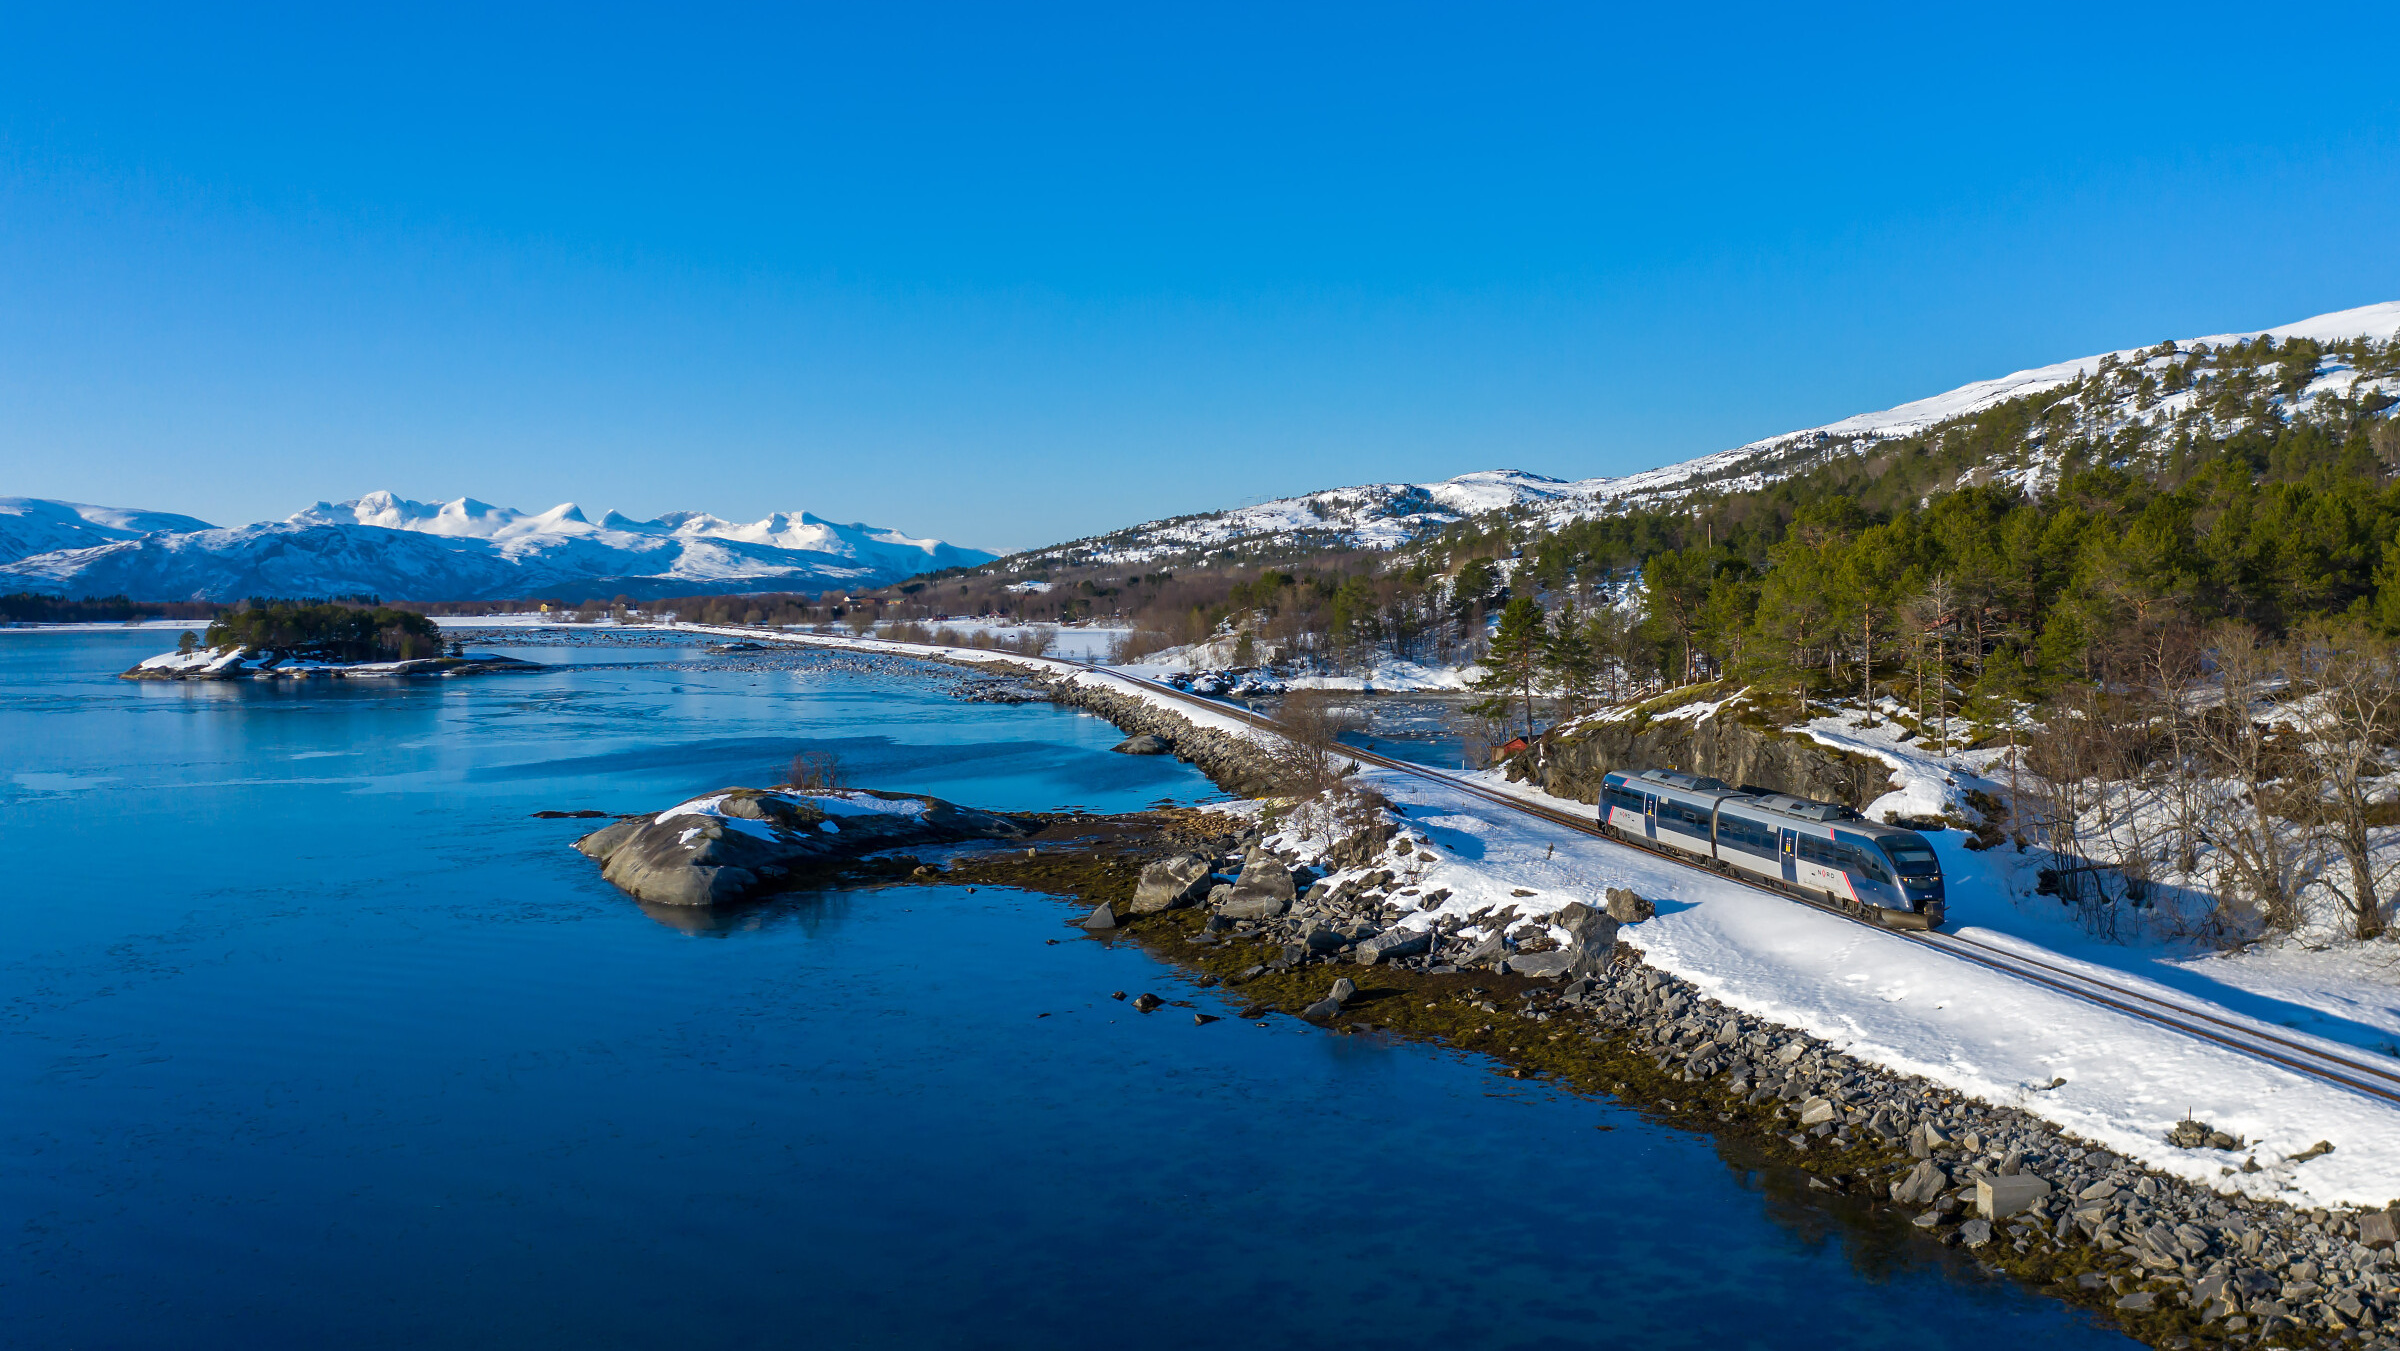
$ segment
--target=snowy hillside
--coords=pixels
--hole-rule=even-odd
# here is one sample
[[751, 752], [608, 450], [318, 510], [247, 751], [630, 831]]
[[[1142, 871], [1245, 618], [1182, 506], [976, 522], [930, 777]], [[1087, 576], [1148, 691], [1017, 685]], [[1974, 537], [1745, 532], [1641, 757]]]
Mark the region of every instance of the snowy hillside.
[[1256, 504], [1226, 511], [1151, 522], [1112, 533], [1011, 557], [1011, 565], [1140, 563], [1195, 553], [1230, 554], [1255, 545], [1391, 550], [1462, 519], [1528, 504], [1577, 505], [1588, 498], [1589, 483], [1572, 483], [1516, 470], [1493, 470], [1432, 483], [1360, 485]]
[[19, 499], [0, 499], [0, 512], [22, 503], [19, 518], [39, 522], [84, 521], [88, 537], [69, 535], [62, 523], [26, 539], [48, 548], [0, 558], [0, 589], [74, 595], [124, 594], [140, 599], [232, 599], [244, 596], [373, 594], [394, 599], [467, 601], [541, 596], [569, 599], [884, 585], [922, 572], [989, 561], [991, 554], [875, 527], [779, 513], [747, 525], [693, 512], [639, 522], [612, 512], [593, 522], [571, 503], [535, 515], [466, 498], [430, 505], [379, 492], [338, 504], [321, 502], [282, 521], [222, 530], [188, 518]]
[[55, 550], [83, 548], [160, 531], [191, 531], [213, 529], [206, 521], [170, 513], [18, 497], [0, 497], [0, 565]]
[[[1012, 557], [1012, 567], [1148, 563], [1189, 556], [1281, 555], [1314, 548], [1393, 549], [1465, 518], [1505, 509], [1524, 509], [1551, 524], [1631, 506], [1657, 505], [1697, 493], [1753, 490], [1907, 437], [1939, 442], [1966, 421], [2016, 399], [2050, 398], [2053, 403], [2018, 455], [1965, 468], [1956, 481], [2014, 481], [2038, 488], [2056, 473], [2055, 442], [2114, 438], [2136, 444], [2183, 431], [2224, 438], [2261, 419], [2304, 419], [2319, 410], [2400, 396], [2400, 370], [2361, 371], [2341, 354], [2298, 346], [2400, 341], [2400, 302], [2389, 302], [2320, 316], [2260, 332], [2220, 334], [2088, 356], [1969, 384], [1938, 395], [1631, 475], [1567, 481], [1519, 471], [1486, 471], [1436, 483], [1362, 485], [1210, 513], [1157, 521]], [[2296, 349], [2315, 360], [2296, 371], [2286, 359]], [[2260, 338], [2273, 339], [2275, 352], [2254, 349]]]

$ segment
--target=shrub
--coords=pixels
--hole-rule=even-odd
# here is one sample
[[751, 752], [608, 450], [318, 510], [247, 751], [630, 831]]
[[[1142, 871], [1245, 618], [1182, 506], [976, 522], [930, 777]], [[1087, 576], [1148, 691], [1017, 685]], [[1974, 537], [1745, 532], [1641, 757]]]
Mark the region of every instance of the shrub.
[[844, 787], [844, 774], [838, 757], [831, 752], [802, 752], [793, 755], [788, 768], [788, 787], [804, 790], [834, 790]]

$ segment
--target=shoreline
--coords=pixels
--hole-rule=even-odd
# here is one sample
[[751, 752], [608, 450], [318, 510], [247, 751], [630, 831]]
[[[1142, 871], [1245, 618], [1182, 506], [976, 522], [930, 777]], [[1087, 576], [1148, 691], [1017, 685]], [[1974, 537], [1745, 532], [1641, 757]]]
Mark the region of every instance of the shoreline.
[[[1459, 966], [1427, 971], [1344, 960], [1343, 950], [1312, 952], [1276, 971], [1290, 934], [1264, 925], [1243, 933], [1215, 933], [1205, 904], [1140, 915], [1124, 913], [1144, 863], [1198, 845], [1220, 855], [1267, 838], [1243, 817], [1195, 808], [1105, 816], [1051, 816], [1030, 857], [1012, 851], [967, 853], [941, 867], [908, 858], [842, 872], [847, 886], [1002, 886], [1059, 897], [1074, 909], [1106, 903], [1121, 915], [1100, 938], [1125, 941], [1228, 998], [1228, 1017], [1298, 1017], [1333, 1035], [1384, 1035], [1486, 1058], [1497, 1073], [1642, 1108], [1666, 1124], [1709, 1134], [1763, 1167], [1787, 1169], [1820, 1199], [1852, 1202], [1887, 1234], [1913, 1227], [1923, 1241], [1966, 1251], [1986, 1272], [2076, 1306], [2155, 1347], [2392, 1345], [2385, 1318], [2389, 1280], [2363, 1298], [2320, 1284], [2318, 1300], [2290, 1290], [2337, 1274], [2362, 1249], [2342, 1238], [2340, 1218], [2212, 1195], [2068, 1136], [2027, 1114], [1860, 1062], [1806, 1034], [1720, 1005], [1619, 942], [1588, 976], [1545, 977]], [[2038, 1175], [2049, 1193], [2022, 1210], [2011, 1196]], [[1323, 1002], [1338, 979], [1356, 987], [1332, 1012]], [[1041, 838], [1079, 830], [1098, 839]], [[2389, 1251], [2366, 1264], [2388, 1273]], [[1977, 1213], [1996, 1194], [1995, 1217]]]
[[[1207, 923], [1199, 909], [1122, 919], [1119, 929], [1162, 960], [1295, 1013], [1319, 1001], [1336, 975], [1370, 972], [1397, 992], [1369, 1000], [1382, 1022], [1342, 1009], [1327, 1027], [1365, 1026], [1435, 1040], [1573, 1088], [1656, 1105], [1678, 1123], [1751, 1142], [1771, 1160], [1807, 1173], [1821, 1189], [1908, 1211], [1934, 1241], [1970, 1247], [1986, 1267], [2111, 1319], [2129, 1334], [2158, 1347], [2400, 1345], [2400, 1280], [2391, 1246], [2364, 1246], [2395, 1220], [2393, 1211], [2302, 1209], [2277, 1199], [2222, 1193], [2092, 1145], [2029, 1113], [1850, 1057], [1809, 1033], [1723, 1005], [1622, 945], [1600, 979], [1564, 998], [1560, 982], [1494, 973], [1434, 975], [1391, 967], [1339, 968], [1311, 953], [1291, 969], [1239, 978], [1259, 961], [1228, 963], [1237, 945], [1259, 957], [1264, 940], [1191, 942]], [[1271, 753], [1237, 724], [1213, 728], [1063, 663], [744, 631], [743, 637], [893, 656], [979, 671], [1105, 719], [1131, 735], [1161, 735], [1217, 785], [1246, 798], [1271, 779]], [[1105, 902], [1131, 895], [1130, 875], [1089, 874], [1075, 887], [1025, 886]], [[1708, 1054], [1709, 1045], [1751, 1047], [1763, 1037], [1778, 1059], [1772, 1078], [1753, 1058]], [[1840, 1122], [1847, 1144], [1828, 1151], [1791, 1125], [1815, 1111], [1809, 1132]], [[1563, 1048], [1547, 1029], [1529, 1043], [1531, 1028], [1572, 1018], [1585, 1036]], [[2000, 1180], [2032, 1176], [2052, 1185], [2033, 1208], [2013, 1209], [2030, 1185]], [[1981, 1185], [1999, 1194], [1999, 1214], [1969, 1219]], [[1475, 1021], [1445, 1003], [1480, 985]], [[997, 885], [1012, 873], [996, 865], [984, 876]], [[955, 871], [913, 881], [958, 881]]]

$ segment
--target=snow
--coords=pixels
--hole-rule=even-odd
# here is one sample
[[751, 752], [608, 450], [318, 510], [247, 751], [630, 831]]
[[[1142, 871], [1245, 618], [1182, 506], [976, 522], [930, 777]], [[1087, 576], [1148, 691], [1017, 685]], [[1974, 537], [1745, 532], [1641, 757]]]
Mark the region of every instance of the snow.
[[[1438, 860], [1416, 864], [1401, 885], [1453, 892], [1439, 907], [1400, 920], [1410, 928], [1510, 905], [1522, 920], [1546, 917], [1574, 900], [1598, 906], [1609, 887], [1627, 886], [1657, 903], [1658, 916], [1622, 932], [1654, 965], [1689, 980], [1720, 1002], [1813, 1034], [1855, 1057], [2031, 1113], [2096, 1144], [2200, 1184], [2305, 1205], [2380, 1205], [2400, 1192], [2400, 1109], [1960, 959], [1926, 943], [1867, 926], [1592, 836], [1499, 808], [1462, 790], [1464, 783], [1580, 814], [1591, 809], [1491, 774], [1430, 776], [1366, 767], [1359, 778], [1401, 806], [1409, 837], [1430, 844]], [[2376, 957], [2280, 952], [2201, 957], [2157, 944], [2129, 947], [2099, 943], [2030, 903], [2027, 875], [2039, 854], [1965, 850], [1959, 831], [1930, 834], [1949, 881], [1952, 931], [2069, 966], [2083, 964], [2222, 1016], [2340, 1045], [2373, 1045], [2400, 1032], [2400, 987]], [[998, 662], [1130, 693], [1202, 726], [1257, 740], [1268, 735], [1232, 715], [1185, 703], [1121, 671], [1094, 671], [1056, 660], [714, 626], [679, 626], [722, 636]], [[2241, 1155], [2168, 1146], [2164, 1133], [2188, 1113], [2253, 1142]], [[1809, 735], [1845, 739], [1878, 758], [1910, 759], [1895, 733], [1820, 720]], [[1974, 777], [1989, 752], [1904, 767], [1904, 795], [1917, 802], [1932, 777]], [[2304, 1164], [2284, 1161], [2323, 1139], [2337, 1149]], [[2223, 1173], [2254, 1154], [2262, 1171]]]
[[148, 533], [211, 529], [207, 522], [172, 513], [23, 497], [0, 497], [0, 565], [38, 554], [137, 538]]
[[221, 672], [241, 668], [248, 660], [250, 649], [240, 646], [214, 648], [200, 648], [190, 652], [168, 652], [143, 659], [135, 669], [177, 672]]
[[[1623, 932], [1651, 963], [1684, 978], [1727, 1005], [1807, 1031], [1858, 1058], [2027, 1111], [2088, 1140], [2198, 1183], [2310, 1204], [2379, 1204], [2400, 1191], [2400, 1111], [2238, 1053], [1968, 963], [1898, 934], [1864, 926], [1618, 845], [1501, 812], [1445, 784], [1369, 769], [1366, 780], [1404, 807], [1409, 826], [1440, 849], [1442, 859], [1406, 883], [1455, 893], [1437, 909], [1401, 921], [1414, 929], [1490, 906], [1513, 905], [1523, 917], [1546, 916], [1571, 900], [1597, 904], [1606, 888], [1624, 885], [1658, 902], [1659, 916]], [[2166, 1145], [2163, 1132], [2188, 1113], [2256, 1142], [2243, 1156]], [[2076, 960], [2039, 943], [1961, 923], [1958, 931], [2071, 964]], [[2297, 1166], [2277, 1162], [2323, 1138], [2337, 1144], [2333, 1154]], [[2197, 981], [2155, 981], [2188, 1004], [2209, 994]], [[2265, 1169], [2258, 1174], [2221, 1174], [2252, 1152]], [[2388, 1000], [2374, 1016], [2400, 1025]], [[1543, 798], [1520, 785], [1506, 785], [1516, 797]], [[2218, 1012], [2239, 1019], [2245, 1010], [2218, 1003]], [[1943, 849], [1946, 869], [1964, 851]]]
[[596, 525], [571, 503], [534, 515], [465, 498], [429, 505], [379, 491], [345, 503], [319, 503], [284, 520], [223, 530], [189, 518], [20, 499], [0, 499], [0, 587], [56, 594], [127, 594], [149, 599], [231, 599], [246, 595], [377, 595], [389, 598], [465, 601], [557, 594], [572, 599], [621, 593], [644, 599], [691, 592], [788, 590], [881, 585], [928, 570], [985, 563], [994, 555], [882, 528], [779, 513], [746, 525], [691, 512], [638, 522], [611, 511]]
[[[878, 797], [870, 792], [856, 792], [852, 789], [835, 789], [831, 792], [798, 792], [794, 788], [794, 797], [804, 797], [827, 816], [923, 816], [927, 805], [913, 797]], [[654, 825], [664, 825], [678, 816], [707, 816], [723, 823], [727, 829], [773, 840], [776, 826], [768, 821], [753, 821], [745, 816], [725, 816], [725, 801], [731, 792], [717, 792], [672, 805], [649, 820]], [[833, 836], [843, 827], [836, 821], [818, 821], [818, 829]], [[696, 825], [676, 838], [688, 846], [701, 829]]]
[[[1379, 483], [1334, 489], [1215, 512], [1155, 521], [1017, 556], [1012, 563], [1022, 568], [1048, 561], [1097, 565], [1145, 563], [1188, 553], [1223, 554], [1251, 545], [1316, 541], [1372, 551], [1397, 549], [1460, 519], [1521, 507], [1550, 527], [1635, 504], [1658, 504], [1704, 490], [1729, 492], [1760, 488], [1803, 471], [1859, 443], [1905, 436], [2015, 398], [2051, 391], [2098, 372], [2104, 363], [2131, 367], [2144, 349], [2129, 348], [2021, 370], [1887, 408], [1769, 437], [1678, 463], [1621, 476], [1563, 480], [1519, 470], [1487, 470], [1431, 483]], [[2263, 336], [2331, 342], [2352, 338], [2400, 341], [2400, 300], [2335, 312], [2268, 329], [2182, 340], [2181, 352], [2203, 343], [2214, 348]], [[2125, 405], [2108, 413], [2109, 420], [2157, 423], [2195, 406], [2196, 390], [2160, 395], [2143, 411]], [[2354, 395], [2357, 375], [2336, 365], [2284, 404], [2298, 407], [2330, 394]], [[1990, 467], [1996, 476], [2035, 487], [2057, 472], [2055, 456], [2032, 465]], [[2377, 388], [2400, 393], [2400, 382], [2382, 381]]]

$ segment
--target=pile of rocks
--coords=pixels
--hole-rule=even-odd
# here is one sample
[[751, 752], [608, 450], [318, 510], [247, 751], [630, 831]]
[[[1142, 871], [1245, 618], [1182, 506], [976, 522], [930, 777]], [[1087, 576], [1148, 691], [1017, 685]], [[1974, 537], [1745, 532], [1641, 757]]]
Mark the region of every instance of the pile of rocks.
[[964, 702], [1010, 704], [1046, 702], [1053, 698], [1053, 690], [1047, 685], [1029, 678], [1002, 676], [978, 676], [959, 680], [950, 688], [950, 698]]
[[[1397, 920], [1448, 898], [1405, 885], [1419, 840], [1389, 821], [1300, 852], [1276, 853], [1254, 832], [1219, 860], [1192, 855], [1155, 866], [1158, 904], [1213, 907], [1198, 943], [1238, 937], [1280, 943], [1279, 955], [1242, 973], [1246, 977], [1319, 963], [1384, 963], [1432, 974], [1476, 967], [1548, 980], [1528, 993], [1521, 1012], [1535, 1021], [1572, 1020], [1594, 1038], [1638, 1046], [1667, 1080], [1763, 1119], [1803, 1166], [1832, 1171], [1818, 1185], [1890, 1199], [1934, 1239], [2028, 1271], [2073, 1270], [2078, 1288], [2136, 1320], [2176, 1310], [2231, 1344], [2331, 1333], [2356, 1344], [2400, 1346], [2400, 1277], [2393, 1250], [2400, 1214], [2305, 1212], [2154, 1173], [2020, 1110], [1973, 1101], [1954, 1090], [1862, 1062], [1810, 1035], [1719, 1003], [1617, 942], [1620, 927], [1650, 918], [1652, 903], [1623, 888], [1524, 922], [1503, 907], [1413, 930]], [[2181, 1124], [2174, 1142], [2212, 1148], [2228, 1137], [2203, 1123]], [[1457, 931], [1471, 924], [1484, 932], [1472, 941]]]
[[1287, 692], [1287, 687], [1269, 671], [1258, 667], [1241, 667], [1170, 675], [1164, 679], [1173, 687], [1208, 697], [1234, 697], [1241, 698], [1279, 695]]

